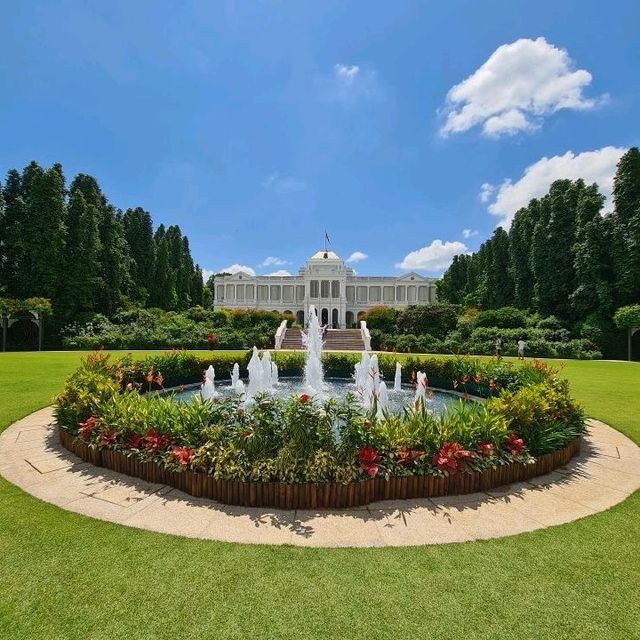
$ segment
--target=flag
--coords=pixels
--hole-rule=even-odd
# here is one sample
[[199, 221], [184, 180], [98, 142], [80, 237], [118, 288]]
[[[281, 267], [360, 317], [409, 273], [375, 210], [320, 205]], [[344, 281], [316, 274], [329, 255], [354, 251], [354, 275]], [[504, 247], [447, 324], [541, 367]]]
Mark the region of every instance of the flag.
[[329, 237], [325, 229], [325, 240], [327, 244], [331, 244], [330, 238]]

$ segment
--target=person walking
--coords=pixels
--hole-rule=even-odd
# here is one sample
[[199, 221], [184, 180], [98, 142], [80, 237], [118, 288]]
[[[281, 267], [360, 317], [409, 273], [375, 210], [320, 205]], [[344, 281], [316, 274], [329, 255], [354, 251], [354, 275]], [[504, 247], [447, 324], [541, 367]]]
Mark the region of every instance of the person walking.
[[495, 355], [498, 360], [501, 358], [502, 352], [503, 342], [501, 337], [497, 335], [495, 342]]
[[520, 360], [524, 360], [525, 358], [526, 341], [521, 337], [520, 337], [517, 344], [518, 348], [518, 357]]

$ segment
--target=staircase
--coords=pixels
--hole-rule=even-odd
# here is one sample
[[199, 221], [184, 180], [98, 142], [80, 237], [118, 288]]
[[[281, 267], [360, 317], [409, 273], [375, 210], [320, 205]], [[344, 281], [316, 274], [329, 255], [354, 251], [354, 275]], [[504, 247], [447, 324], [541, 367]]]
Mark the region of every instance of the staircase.
[[[360, 330], [356, 329], [327, 329], [324, 336], [324, 350], [349, 351], [364, 351], [364, 345]], [[303, 348], [301, 329], [287, 328], [282, 341], [281, 349], [286, 350], [302, 350]]]
[[303, 344], [302, 342], [301, 329], [287, 328], [284, 337], [282, 341], [281, 349], [286, 350], [299, 350], [303, 349]]
[[324, 350], [349, 351], [364, 351], [364, 345], [360, 329], [327, 329], [325, 334]]

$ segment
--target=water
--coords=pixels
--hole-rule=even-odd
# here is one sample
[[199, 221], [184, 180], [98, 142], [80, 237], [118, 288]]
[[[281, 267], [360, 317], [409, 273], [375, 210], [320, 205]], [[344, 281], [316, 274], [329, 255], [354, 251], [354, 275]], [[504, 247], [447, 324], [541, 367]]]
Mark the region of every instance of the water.
[[326, 393], [326, 389], [324, 385], [324, 374], [322, 364], [323, 334], [315, 307], [310, 304], [309, 311], [309, 325], [306, 333], [302, 332], [302, 339], [306, 350], [304, 372], [304, 386], [307, 392], [312, 395], [316, 395]]
[[[414, 404], [415, 390], [411, 385], [403, 385], [399, 391], [393, 390], [388, 390], [385, 381], [380, 382], [379, 401], [386, 396], [387, 406], [390, 413], [400, 413], [404, 407]], [[332, 397], [342, 401], [350, 393], [362, 400], [361, 392], [352, 380], [333, 378], [324, 379], [322, 391], [316, 395], [317, 399], [324, 400]], [[272, 393], [280, 397], [288, 397], [308, 392], [305, 381], [299, 377], [293, 378], [280, 378], [279, 382], [273, 385]], [[425, 389], [424, 400], [426, 407], [436, 413], [441, 413], [447, 405], [453, 401], [457, 403], [457, 398], [451, 394], [439, 391]], [[230, 397], [245, 390], [246, 386], [240, 378], [235, 389], [230, 383], [220, 382], [216, 384], [216, 398], [222, 398]], [[201, 392], [199, 388], [195, 388], [175, 393], [175, 398], [181, 401], [189, 401]]]

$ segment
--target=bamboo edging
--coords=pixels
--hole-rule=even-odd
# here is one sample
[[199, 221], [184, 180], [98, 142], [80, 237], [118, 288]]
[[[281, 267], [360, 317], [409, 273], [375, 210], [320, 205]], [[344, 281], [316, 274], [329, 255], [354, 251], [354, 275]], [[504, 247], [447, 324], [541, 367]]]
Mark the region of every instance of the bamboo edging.
[[59, 427], [60, 440], [63, 446], [86, 462], [150, 482], [169, 485], [195, 497], [203, 497], [230, 505], [261, 508], [300, 509], [352, 508], [383, 500], [397, 500], [438, 497], [479, 492], [544, 475], [569, 462], [580, 451], [581, 437], [577, 438], [561, 449], [541, 456], [531, 464], [513, 463], [480, 472], [462, 472], [447, 476], [412, 476], [370, 479], [348, 484], [332, 483], [317, 484], [311, 483], [288, 484], [277, 482], [244, 482], [217, 480], [207, 473], [189, 471], [179, 472], [170, 471], [153, 462], [144, 462], [116, 451], [94, 449]]

